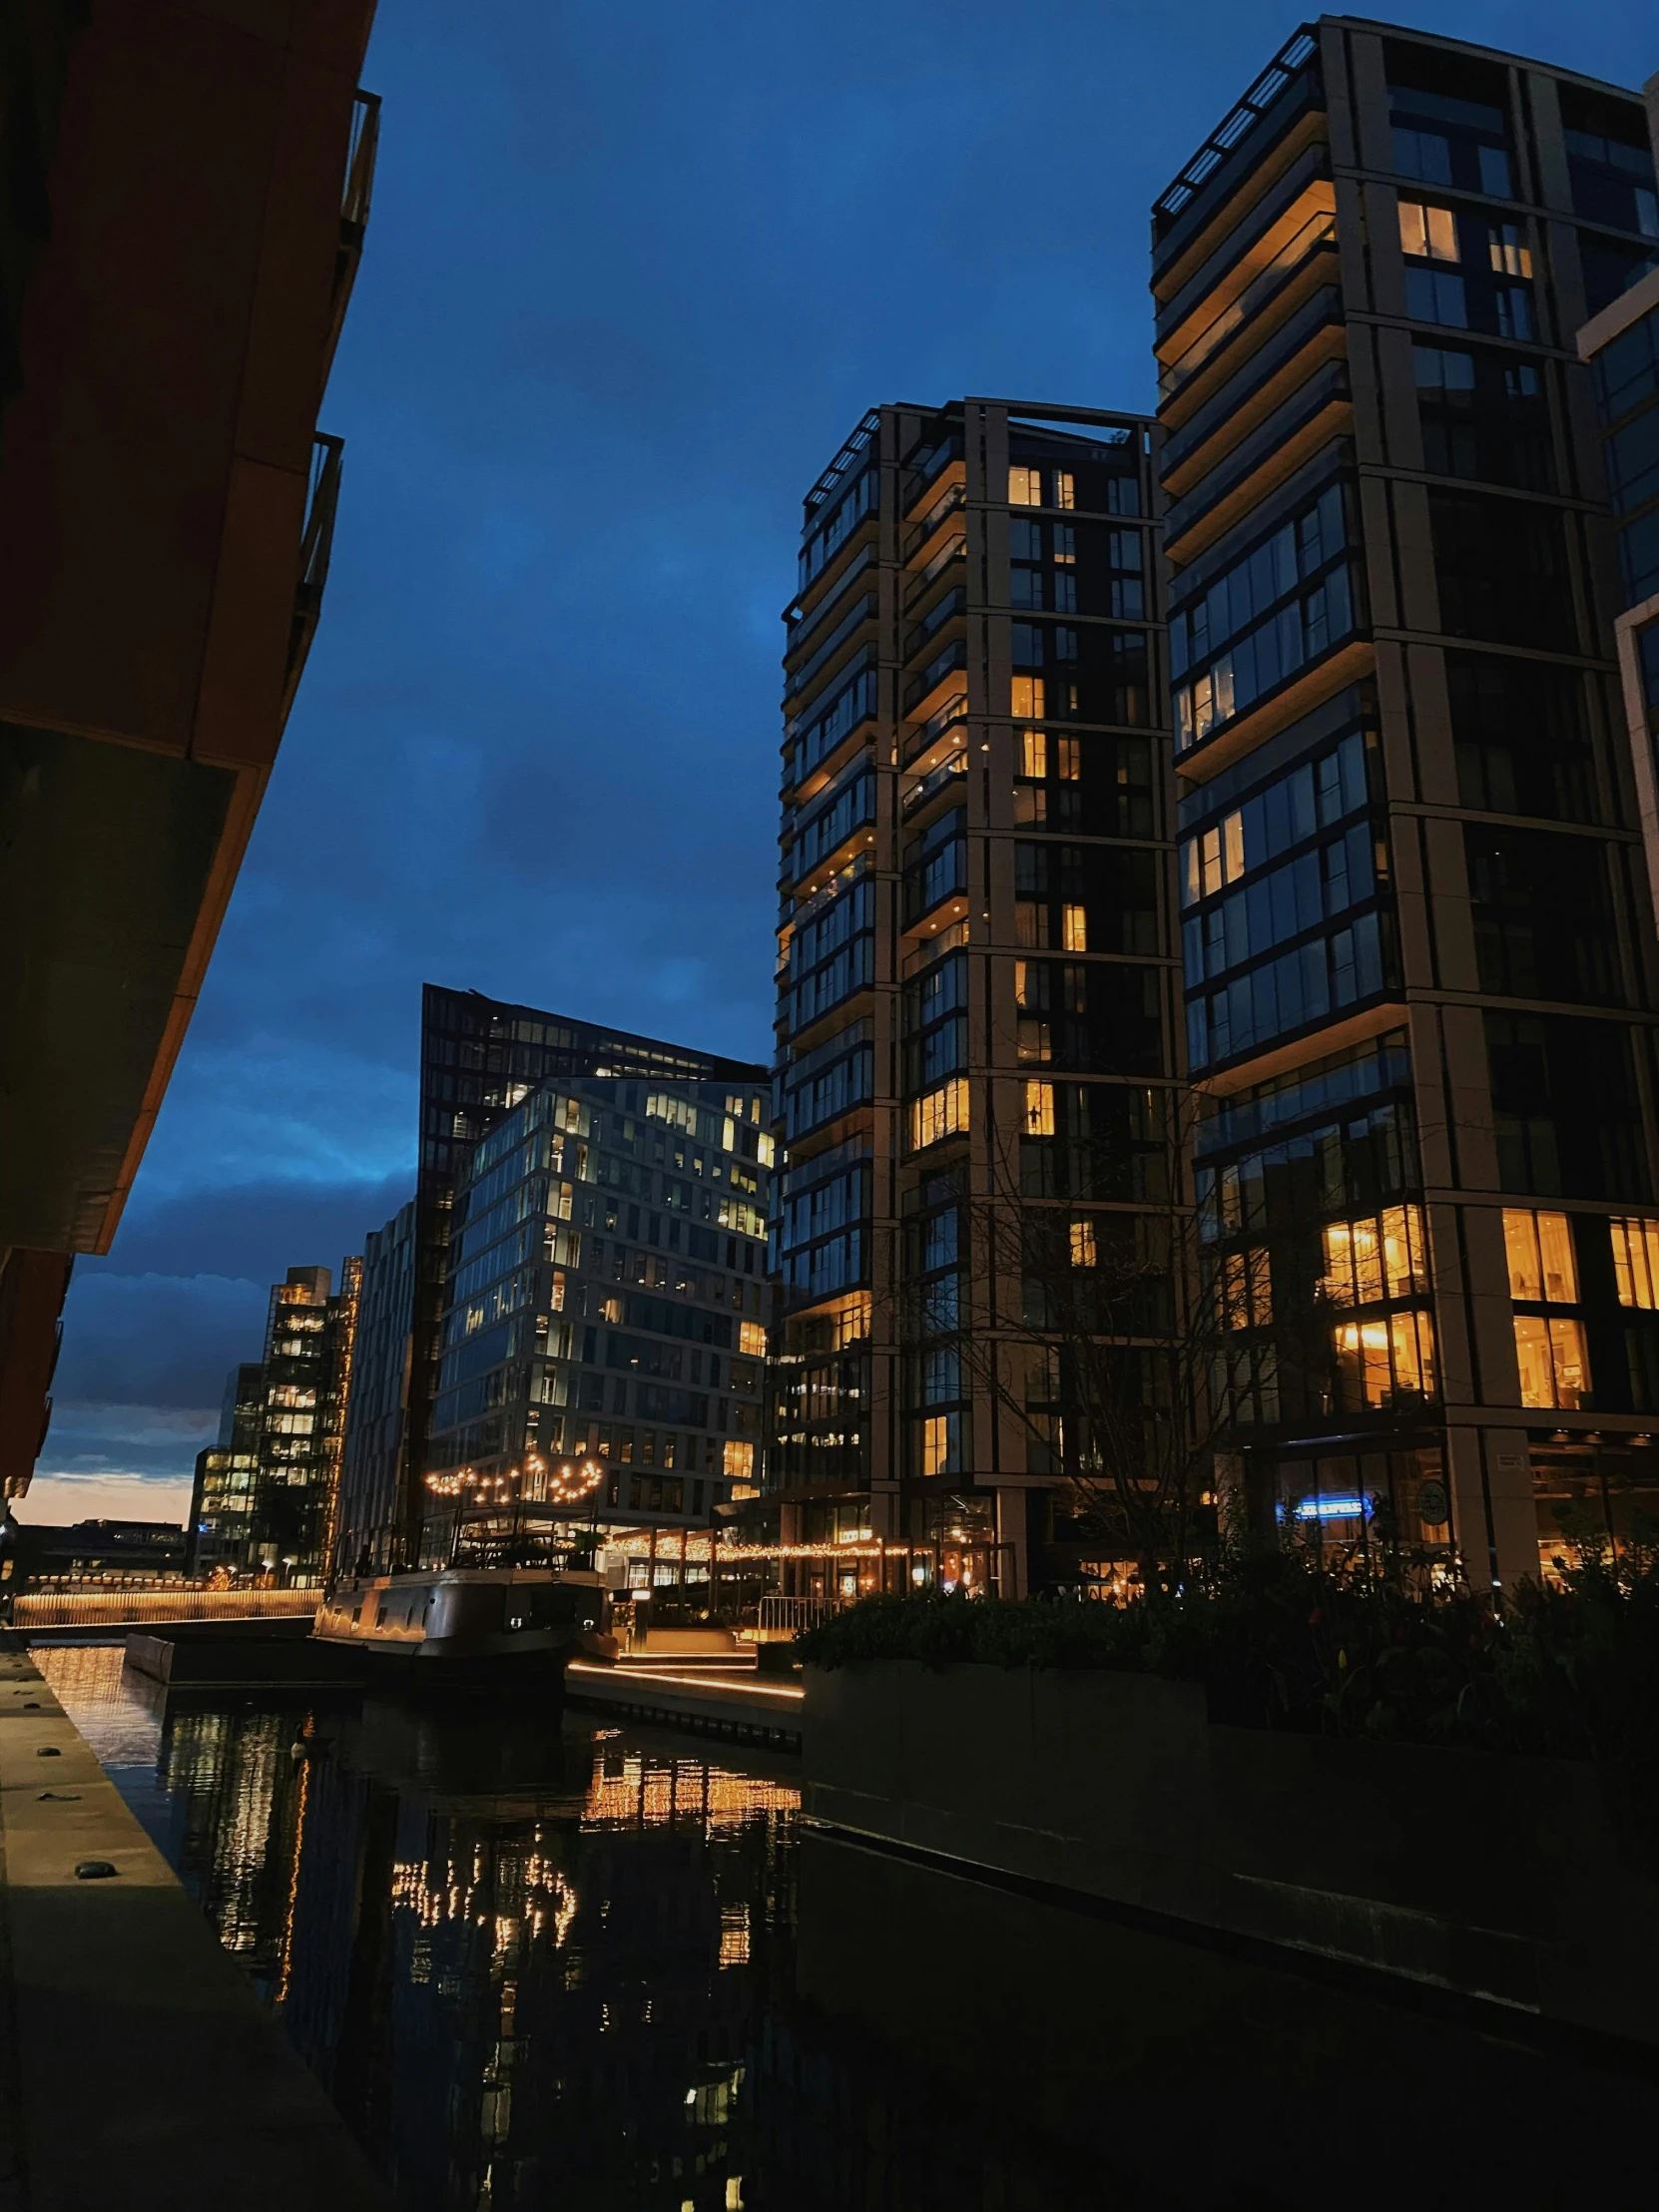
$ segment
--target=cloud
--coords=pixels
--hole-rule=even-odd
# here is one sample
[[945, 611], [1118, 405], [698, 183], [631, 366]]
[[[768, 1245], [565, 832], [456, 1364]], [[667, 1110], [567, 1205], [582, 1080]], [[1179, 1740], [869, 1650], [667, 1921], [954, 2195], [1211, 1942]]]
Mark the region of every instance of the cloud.
[[[270, 1290], [263, 1284], [219, 1276], [120, 1275], [77, 1270], [65, 1307], [63, 1352], [54, 1382], [54, 1413], [43, 1464], [59, 1457], [59, 1436], [73, 1436], [81, 1450], [98, 1449], [87, 1440], [95, 1432], [120, 1449], [163, 1451], [152, 1426], [140, 1434], [132, 1430], [133, 1409], [180, 1411], [219, 1406], [229, 1368], [261, 1355]], [[182, 1471], [206, 1437], [188, 1445], [189, 1429], [170, 1455], [175, 1471]]]

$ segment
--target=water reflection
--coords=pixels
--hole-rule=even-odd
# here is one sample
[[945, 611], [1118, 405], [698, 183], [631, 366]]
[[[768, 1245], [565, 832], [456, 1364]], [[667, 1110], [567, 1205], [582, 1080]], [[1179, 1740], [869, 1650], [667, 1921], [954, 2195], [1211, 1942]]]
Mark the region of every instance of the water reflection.
[[551, 2212], [578, 2205], [705, 2212], [1028, 2212], [1464, 2205], [1477, 2195], [1518, 2209], [1649, 2202], [1646, 2154], [1659, 2103], [1651, 2080], [1482, 2022], [1480, 2029], [1295, 1972], [1082, 1917], [798, 1829], [793, 1762], [703, 1758], [675, 1738], [518, 1718], [159, 1698], [121, 1670], [119, 1651], [45, 1653], [55, 1687], [411, 2212]]

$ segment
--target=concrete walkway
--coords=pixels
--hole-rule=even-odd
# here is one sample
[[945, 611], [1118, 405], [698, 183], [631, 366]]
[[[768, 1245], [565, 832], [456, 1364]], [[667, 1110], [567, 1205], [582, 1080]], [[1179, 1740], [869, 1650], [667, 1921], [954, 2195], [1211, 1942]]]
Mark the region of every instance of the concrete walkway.
[[[0, 2206], [7, 2212], [389, 2212], [389, 2198], [331, 2105], [138, 1824], [25, 1653], [8, 1637], [0, 1647], [0, 1819], [4, 1880], [0, 1898], [0, 2093], [7, 2159], [0, 2166]], [[76, 1879], [76, 1864], [97, 1859], [115, 1866], [111, 1879]]]

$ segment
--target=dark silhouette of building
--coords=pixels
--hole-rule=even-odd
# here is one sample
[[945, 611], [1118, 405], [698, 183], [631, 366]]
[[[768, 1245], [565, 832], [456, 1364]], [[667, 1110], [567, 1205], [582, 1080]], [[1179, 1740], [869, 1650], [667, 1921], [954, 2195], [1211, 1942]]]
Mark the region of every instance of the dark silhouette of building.
[[190, 1019], [294, 695], [319, 610], [340, 472], [340, 441], [317, 433], [318, 408], [361, 246], [374, 158], [376, 102], [356, 89], [373, 0], [276, 0], [265, 7], [41, 0], [6, 12], [0, 48], [0, 1485], [23, 1491], [43, 1437], [58, 1319], [73, 1254], [108, 1251]]

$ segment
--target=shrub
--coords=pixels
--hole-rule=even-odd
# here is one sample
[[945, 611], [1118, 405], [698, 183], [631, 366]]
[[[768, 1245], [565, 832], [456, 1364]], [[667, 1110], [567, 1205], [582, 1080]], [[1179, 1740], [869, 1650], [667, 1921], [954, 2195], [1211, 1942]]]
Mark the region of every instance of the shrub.
[[934, 1595], [864, 1600], [800, 1636], [796, 1649], [805, 1663], [829, 1669], [906, 1659], [932, 1666], [966, 1663], [1143, 1672], [1203, 1684], [1213, 1720], [1232, 1724], [1561, 1756], [1659, 1760], [1659, 1564], [1648, 1554], [1610, 1562], [1591, 1550], [1551, 1588], [1525, 1584], [1501, 1617], [1465, 1590], [1424, 1596], [1360, 1568], [1331, 1567], [1290, 1551], [1245, 1554], [1176, 1593], [1126, 1606], [1042, 1599], [1016, 1602]]

